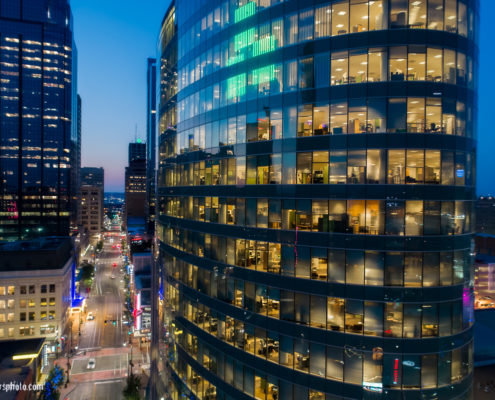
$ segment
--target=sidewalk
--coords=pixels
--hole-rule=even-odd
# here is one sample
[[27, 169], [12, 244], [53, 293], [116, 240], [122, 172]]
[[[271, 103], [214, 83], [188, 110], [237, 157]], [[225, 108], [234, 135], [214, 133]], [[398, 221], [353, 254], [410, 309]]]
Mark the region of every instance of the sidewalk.
[[66, 388], [64, 387], [61, 388], [60, 393], [60, 400], [64, 400], [69, 397], [70, 394], [76, 389], [78, 384], [77, 382], [73, 382], [71, 381], [67, 386]]

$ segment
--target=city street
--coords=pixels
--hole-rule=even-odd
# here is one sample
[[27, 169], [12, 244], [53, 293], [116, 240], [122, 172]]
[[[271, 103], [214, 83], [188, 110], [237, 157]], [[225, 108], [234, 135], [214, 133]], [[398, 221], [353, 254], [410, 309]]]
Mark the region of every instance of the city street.
[[[106, 239], [102, 251], [97, 257], [95, 277], [93, 288], [87, 299], [87, 311], [93, 313], [95, 319], [91, 321], [86, 320], [83, 324], [79, 346], [79, 350], [84, 350], [93, 349], [99, 347], [120, 347], [127, 338], [123, 333], [123, 305], [124, 297], [122, 275], [120, 269], [122, 265], [119, 248], [111, 248], [116, 244], [111, 241], [118, 239]], [[115, 262], [116, 267], [112, 266]]]
[[[91, 292], [86, 294], [87, 302], [87, 310], [81, 317], [82, 322], [79, 336], [77, 323], [73, 327], [73, 348], [75, 352], [69, 361], [71, 366], [70, 383], [67, 389], [63, 390], [61, 398], [66, 399], [121, 399], [131, 357], [134, 365], [134, 372], [139, 373], [149, 365], [149, 355], [146, 348], [140, 349], [137, 343], [130, 345], [128, 332], [130, 327], [125, 323], [124, 313], [125, 289], [124, 274], [121, 270], [122, 264], [120, 248], [120, 238], [105, 238], [103, 248], [96, 258], [96, 268], [94, 280]], [[66, 369], [68, 360], [64, 357], [58, 359], [57, 363]], [[93, 315], [94, 319], [88, 318], [88, 315]], [[90, 360], [95, 363], [90, 366]]]
[[122, 379], [118, 379], [116, 380], [110, 380], [94, 382], [82, 383], [77, 385], [77, 389], [72, 392], [69, 398], [72, 400], [104, 399], [120, 399], [124, 384]]

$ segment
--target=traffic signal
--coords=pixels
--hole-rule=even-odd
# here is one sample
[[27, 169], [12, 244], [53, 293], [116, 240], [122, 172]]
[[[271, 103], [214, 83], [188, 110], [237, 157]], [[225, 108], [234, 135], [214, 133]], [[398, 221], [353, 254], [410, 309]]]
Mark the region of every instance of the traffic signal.
[[116, 321], [114, 319], [112, 322], [114, 326], [116, 325]]
[[107, 320], [104, 320], [104, 325], [107, 325]]
[[132, 333], [132, 331], [130, 329], [128, 332], [128, 335], [131, 335]]

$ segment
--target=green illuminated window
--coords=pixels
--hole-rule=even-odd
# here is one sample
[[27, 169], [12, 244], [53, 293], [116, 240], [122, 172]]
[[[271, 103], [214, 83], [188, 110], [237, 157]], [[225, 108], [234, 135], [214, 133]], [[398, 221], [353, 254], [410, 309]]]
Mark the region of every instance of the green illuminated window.
[[246, 75], [247, 74], [243, 73], [230, 78], [227, 81], [227, 98], [230, 99], [243, 96], [246, 92]]
[[251, 1], [236, 10], [235, 11], [235, 23], [237, 23], [255, 14], [256, 10], [256, 5], [254, 1]]
[[275, 40], [273, 36], [267, 36], [253, 43], [253, 45], [252, 56], [255, 57], [275, 50]]
[[227, 62], [227, 66], [230, 66], [238, 63], [244, 61], [245, 57], [244, 58], [244, 54], [240, 53], [242, 54], [239, 54], [230, 58], [229, 59]]
[[270, 81], [275, 79], [275, 68], [273, 64], [264, 67], [253, 70], [252, 75], [252, 83], [253, 85], [262, 84]]
[[235, 46], [235, 50], [236, 52], [252, 44], [255, 40], [256, 31], [255, 28], [251, 28], [247, 30], [236, 35], [234, 40]]

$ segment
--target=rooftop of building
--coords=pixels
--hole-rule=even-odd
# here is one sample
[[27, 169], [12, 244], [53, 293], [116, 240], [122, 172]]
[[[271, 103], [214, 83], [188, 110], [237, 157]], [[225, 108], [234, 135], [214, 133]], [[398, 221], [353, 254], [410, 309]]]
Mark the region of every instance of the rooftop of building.
[[150, 272], [149, 270], [147, 271], [139, 271], [139, 272], [135, 274], [135, 287], [137, 290], [150, 289], [151, 287], [151, 279]]
[[102, 167], [81, 167], [81, 172], [85, 172], [94, 173], [92, 172], [102, 173], [104, 172], [104, 168]]
[[480, 201], [494, 201], [495, 203], [495, 196], [489, 195], [481, 195], [483, 196], [479, 196], [478, 199]]
[[21, 270], [56, 269], [63, 268], [72, 255], [72, 243], [70, 237], [45, 237], [32, 240], [11, 242], [0, 244], [0, 272]]
[[475, 259], [476, 263], [488, 264], [489, 263], [495, 263], [495, 256], [487, 254], [476, 254], [476, 255]]
[[482, 233], [478, 232], [475, 236], [487, 238], [495, 238], [495, 235], [493, 234], [486, 233]]
[[13, 356], [37, 354], [41, 351], [45, 340], [45, 338], [31, 338], [33, 339], [11, 340], [0, 341], [0, 360], [3, 360], [7, 358], [12, 359]]
[[103, 187], [101, 185], [95, 184], [94, 185], [88, 184], [83, 184], [85, 185], [81, 185], [81, 191], [84, 190], [97, 190], [101, 191], [102, 194], [103, 192]]
[[[34, 370], [36, 367], [31, 364], [33, 360], [37, 358], [40, 354], [45, 341], [44, 337], [34, 339], [14, 340], [0, 341], [0, 385], [15, 383], [31, 383], [33, 378]], [[2, 392], [0, 399], [19, 399], [18, 395], [19, 391], [13, 390], [12, 391]]]
[[475, 366], [495, 365], [495, 346], [493, 342], [493, 338], [495, 334], [495, 309], [485, 309], [483, 310], [475, 310], [475, 317], [476, 323], [474, 326], [474, 360]]

